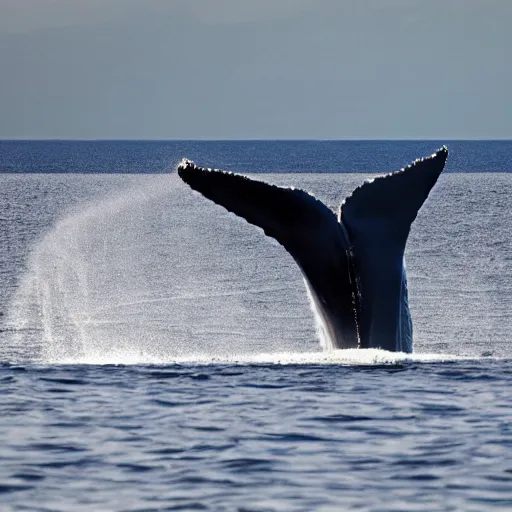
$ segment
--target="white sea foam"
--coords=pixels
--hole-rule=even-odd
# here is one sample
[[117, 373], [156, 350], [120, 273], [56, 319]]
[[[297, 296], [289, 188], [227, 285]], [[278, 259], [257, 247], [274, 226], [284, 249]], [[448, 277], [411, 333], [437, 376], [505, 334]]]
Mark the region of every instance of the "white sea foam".
[[289, 353], [291, 352], [213, 356], [209, 354], [195, 354], [184, 357], [172, 357], [168, 358], [152, 355], [141, 351], [115, 351], [91, 353], [83, 357], [59, 360], [54, 363], [67, 365], [72, 364], [97, 365], [171, 365], [175, 364], [190, 365], [220, 365], [224, 364], [235, 365], [339, 365], [347, 366], [374, 365], [388, 365], [414, 363], [439, 363], [463, 360], [474, 360], [478, 358], [446, 354], [422, 353], [408, 354], [399, 352], [395, 353], [378, 349], [347, 349], [341, 350]]

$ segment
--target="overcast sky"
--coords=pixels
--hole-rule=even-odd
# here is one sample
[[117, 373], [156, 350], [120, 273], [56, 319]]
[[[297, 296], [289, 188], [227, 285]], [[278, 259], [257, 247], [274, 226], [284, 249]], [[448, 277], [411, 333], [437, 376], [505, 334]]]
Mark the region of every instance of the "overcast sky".
[[0, 138], [157, 139], [235, 139], [260, 138], [367, 139], [371, 138], [434, 139], [512, 138], [512, 0], [89, 0], [0, 0]]

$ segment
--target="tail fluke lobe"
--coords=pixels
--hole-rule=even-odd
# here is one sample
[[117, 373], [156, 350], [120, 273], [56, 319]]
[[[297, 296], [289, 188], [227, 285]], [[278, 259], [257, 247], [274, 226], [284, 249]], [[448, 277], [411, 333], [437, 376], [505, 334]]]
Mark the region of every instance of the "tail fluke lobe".
[[448, 153], [447, 147], [443, 147], [429, 157], [417, 160], [402, 170], [368, 181], [358, 188], [345, 200], [340, 209], [339, 220], [348, 232], [354, 256], [359, 296], [358, 315], [362, 348], [381, 348], [389, 350], [412, 350], [412, 327], [408, 305], [406, 276], [403, 264], [405, 248], [411, 225], [420, 209], [444, 168]]
[[179, 164], [177, 171], [183, 181], [209, 199], [264, 230], [265, 234], [274, 238], [286, 248], [292, 250], [307, 245], [320, 245], [325, 230], [337, 225], [337, 220], [333, 212], [320, 201], [303, 190], [281, 187], [250, 179], [244, 176], [224, 171], [207, 169], [195, 165], [192, 161], [185, 159]]
[[408, 166], [398, 171], [368, 181], [354, 190], [352, 194], [344, 200], [340, 208], [339, 217], [351, 234], [351, 238], [356, 239], [365, 233], [366, 224], [382, 230], [386, 230], [392, 238], [406, 240], [411, 225], [420, 209], [444, 168], [448, 154], [448, 149], [444, 146], [430, 156], [416, 160]]
[[309, 285], [326, 332], [334, 348], [358, 347], [358, 338], [351, 283], [349, 277], [349, 265], [346, 242], [336, 216], [327, 206], [308, 193], [297, 189], [279, 187], [228, 172], [201, 168], [185, 158], [178, 166], [178, 174], [189, 186], [209, 199], [264, 230], [265, 234], [277, 240], [291, 255], [297, 263]]

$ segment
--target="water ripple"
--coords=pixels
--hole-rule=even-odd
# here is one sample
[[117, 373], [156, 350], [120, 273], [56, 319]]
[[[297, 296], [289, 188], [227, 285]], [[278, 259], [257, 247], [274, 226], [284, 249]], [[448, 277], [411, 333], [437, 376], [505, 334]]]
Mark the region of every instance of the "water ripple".
[[449, 373], [445, 364], [418, 364], [399, 372], [387, 367], [365, 368], [342, 365], [219, 365], [119, 366], [26, 367], [23, 372], [4, 364], [0, 370], [7, 391], [0, 396], [0, 437], [3, 441], [0, 474], [2, 502], [12, 508], [55, 510], [55, 489], [66, 509], [153, 510], [242, 510], [319, 510], [324, 509], [375, 510], [427, 510], [447, 509], [460, 510], [503, 510], [512, 504], [512, 417], [510, 411], [512, 362], [502, 362], [500, 372], [491, 361], [487, 369], [495, 378], [479, 379], [486, 372], [485, 363], [451, 362]]

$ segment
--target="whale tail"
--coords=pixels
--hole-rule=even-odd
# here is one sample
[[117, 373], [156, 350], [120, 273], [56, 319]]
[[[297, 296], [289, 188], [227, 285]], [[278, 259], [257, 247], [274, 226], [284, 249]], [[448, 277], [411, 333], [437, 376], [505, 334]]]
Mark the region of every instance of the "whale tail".
[[206, 197], [257, 226], [284, 246], [300, 267], [332, 348], [379, 348], [410, 351], [412, 346], [412, 328], [407, 301], [407, 285], [403, 263], [403, 254], [410, 227], [427, 196], [443, 169], [448, 153], [445, 146], [432, 156], [418, 160], [402, 170], [368, 181], [358, 188], [342, 203], [338, 217], [323, 203], [303, 190], [279, 187], [228, 172], [201, 168], [184, 158], [177, 167], [178, 174], [186, 183]]

